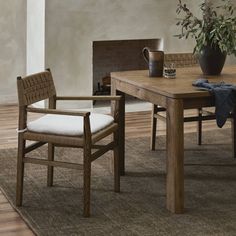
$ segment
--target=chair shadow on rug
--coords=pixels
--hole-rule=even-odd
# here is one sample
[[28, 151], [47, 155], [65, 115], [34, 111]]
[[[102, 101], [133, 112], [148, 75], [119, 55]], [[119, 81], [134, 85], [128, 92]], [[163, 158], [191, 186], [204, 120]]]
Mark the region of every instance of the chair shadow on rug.
[[[86, 218], [90, 215], [90, 196], [91, 174], [91, 163], [108, 151], [113, 150], [114, 156], [114, 188], [115, 192], [120, 192], [119, 157], [118, 130], [120, 117], [119, 114], [119, 96], [103, 96], [73, 97], [57, 97], [51, 72], [49, 70], [24, 77], [18, 77], [17, 82], [19, 105], [18, 147], [17, 170], [16, 205], [21, 207], [23, 195], [24, 163], [30, 163], [44, 165], [48, 166], [47, 179], [47, 186], [53, 186], [53, 175], [54, 167], [60, 167], [79, 170], [83, 170], [83, 198], [84, 208], [83, 213]], [[93, 113], [61, 110], [56, 110], [56, 103], [59, 99], [68, 101], [75, 100], [109, 100], [114, 102], [114, 109], [113, 116]], [[56, 146], [75, 148], [83, 148], [83, 164], [73, 163], [54, 160], [54, 150]], [[27, 157], [25, 155], [47, 143], [48, 145], [48, 160], [44, 159]], [[35, 108], [30, 107], [32, 104], [45, 99], [49, 99], [49, 109]], [[44, 116], [27, 124], [27, 115], [29, 112], [45, 114]], [[113, 140], [107, 144], [99, 145], [96, 143], [103, 139], [113, 133]], [[26, 147], [26, 140], [37, 141]], [[97, 150], [92, 152], [92, 149]]]

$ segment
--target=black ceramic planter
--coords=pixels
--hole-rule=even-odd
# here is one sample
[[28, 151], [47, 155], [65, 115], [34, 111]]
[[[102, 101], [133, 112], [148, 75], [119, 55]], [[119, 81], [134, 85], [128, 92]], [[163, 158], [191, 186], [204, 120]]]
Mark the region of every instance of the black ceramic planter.
[[219, 75], [221, 72], [223, 68], [227, 54], [220, 51], [219, 47], [213, 48], [209, 46], [205, 46], [200, 52], [198, 57], [200, 65], [201, 68], [204, 75]]

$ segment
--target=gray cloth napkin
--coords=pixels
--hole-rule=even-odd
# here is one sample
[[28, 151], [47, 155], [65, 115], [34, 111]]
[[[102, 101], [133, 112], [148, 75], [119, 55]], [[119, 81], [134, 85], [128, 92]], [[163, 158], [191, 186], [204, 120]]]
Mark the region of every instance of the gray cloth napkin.
[[211, 83], [206, 79], [199, 79], [194, 82], [193, 81], [193, 86], [206, 89], [207, 90], [213, 94], [215, 99], [215, 108], [216, 120], [218, 127], [222, 128], [225, 123], [231, 112], [233, 112], [234, 108], [236, 105], [236, 86], [235, 86], [231, 84], [227, 84], [223, 82], [219, 83]]

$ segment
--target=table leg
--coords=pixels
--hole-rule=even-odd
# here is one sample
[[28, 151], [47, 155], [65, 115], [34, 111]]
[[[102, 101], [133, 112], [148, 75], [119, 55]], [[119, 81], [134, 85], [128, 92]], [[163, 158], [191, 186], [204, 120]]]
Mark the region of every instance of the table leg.
[[[120, 101], [119, 108], [120, 113], [119, 114], [119, 128], [118, 133], [119, 141], [119, 157], [120, 175], [125, 175], [125, 94], [122, 92], [117, 90], [115, 84], [115, 83], [112, 79], [111, 84], [111, 95], [121, 95], [122, 97]], [[114, 108], [114, 104], [113, 102], [111, 109], [112, 107], [112, 113], [113, 115]]]
[[232, 155], [235, 159], [236, 157], [236, 108], [235, 108], [232, 115], [231, 126], [232, 143]]
[[155, 150], [156, 138], [157, 120], [157, 119], [158, 118], [154, 117], [157, 113], [158, 112], [158, 108], [157, 105], [153, 104], [152, 103], [152, 107], [151, 122], [151, 135], [150, 148], [151, 150]]
[[184, 143], [183, 136], [184, 138], [183, 129], [183, 101], [180, 99], [175, 99], [167, 98], [167, 209], [174, 213], [183, 213], [184, 207]]

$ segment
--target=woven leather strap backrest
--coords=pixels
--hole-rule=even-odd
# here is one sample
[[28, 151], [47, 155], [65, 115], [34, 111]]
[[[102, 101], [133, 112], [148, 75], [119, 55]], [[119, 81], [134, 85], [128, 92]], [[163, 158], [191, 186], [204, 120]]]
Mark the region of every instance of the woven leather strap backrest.
[[165, 54], [164, 57], [164, 61], [166, 64], [170, 63], [174, 63], [175, 65], [175, 67], [185, 67], [197, 65], [198, 63], [197, 59], [195, 55], [191, 53], [174, 53], [172, 54]]
[[51, 72], [49, 71], [46, 71], [30, 75], [23, 78], [18, 76], [17, 81], [18, 97], [20, 106], [29, 105], [42, 100], [47, 99], [57, 94], [56, 93], [56, 92]]

